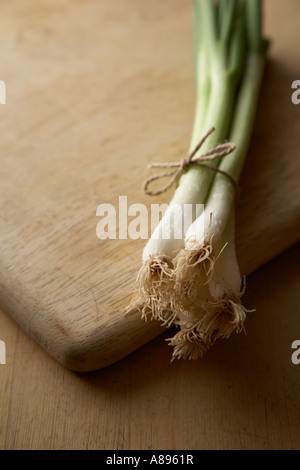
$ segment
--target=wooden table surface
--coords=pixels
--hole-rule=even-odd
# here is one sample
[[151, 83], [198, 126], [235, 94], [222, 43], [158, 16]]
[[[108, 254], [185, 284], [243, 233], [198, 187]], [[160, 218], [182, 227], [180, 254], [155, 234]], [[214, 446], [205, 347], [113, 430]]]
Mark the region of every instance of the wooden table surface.
[[171, 352], [164, 339], [167, 334], [157, 338], [117, 363], [101, 370], [84, 374], [72, 372], [56, 362], [32, 340], [6, 315], [0, 314], [0, 331], [7, 348], [7, 365], [0, 365], [0, 449], [95, 449], [134, 450], [149, 449], [157, 450], [239, 449], [300, 449], [300, 366], [292, 363], [292, 342], [300, 338], [299, 315], [299, 270], [300, 246], [295, 246], [250, 276], [245, 301], [249, 306], [255, 301], [256, 312], [249, 315], [247, 322], [247, 335], [237, 335], [216, 345], [204, 359], [198, 362], [175, 361], [170, 364]]
[[[200, 362], [178, 361], [170, 362], [172, 352], [165, 341], [169, 333], [163, 334], [116, 363], [95, 372], [82, 373], [72, 372], [54, 360], [4, 312], [0, 311], [0, 340], [6, 344], [6, 364], [0, 364], [0, 449], [166, 449], [170, 450], [225, 449], [300, 449], [300, 366], [291, 362], [293, 341], [300, 340], [299, 311], [299, 271], [300, 245], [295, 245], [249, 276], [244, 301], [247, 308], [255, 307], [256, 311], [248, 315], [246, 326], [247, 335], [236, 335], [225, 341], [220, 341]], [[0, 27], [8, 46], [15, 50], [25, 37], [16, 35], [14, 29], [21, 25], [26, 31], [27, 46], [32, 50], [31, 39], [41, 33], [41, 41], [50, 31], [38, 29], [39, 18], [44, 18], [55, 9], [53, 2], [32, 0], [28, 8], [19, 0], [12, 0], [1, 7]], [[283, 56], [282, 68], [286, 71], [281, 76], [286, 79], [279, 90], [285, 90], [291, 111], [296, 116], [297, 108], [290, 103], [291, 79], [299, 79], [286, 52], [287, 39], [282, 36], [278, 25], [276, 51]], [[275, 17], [288, 21], [300, 11], [297, 1], [268, 0], [268, 12], [272, 1]], [[42, 89], [50, 70], [46, 60], [40, 64], [45, 76], [30, 75], [37, 90]], [[15, 147], [14, 126], [3, 138], [7, 153]], [[27, 132], [26, 110], [23, 105], [19, 122], [19, 131], [24, 130], [24, 139], [31, 137]], [[13, 83], [22, 87], [22, 57], [20, 56], [20, 80]], [[62, 10], [71, 3], [65, 0], [60, 2]], [[77, 0], [89, 10], [90, 3]], [[82, 140], [75, 128], [74, 139]], [[41, 108], [35, 107], [36, 118], [43, 105], [41, 101]], [[30, 106], [30, 95], [23, 100]], [[15, 202], [15, 207], [22, 213], [22, 207]], [[110, 6], [107, 10], [107, 20], [110, 20]], [[47, 130], [41, 127], [41, 139]], [[28, 144], [27, 152], [36, 148]], [[17, 96], [20, 90], [16, 89], [11, 91]], [[272, 116], [272, 122], [276, 124], [276, 116]], [[281, 38], [286, 47], [281, 49]], [[49, 97], [49, 110], [53, 106]], [[293, 218], [291, 226], [296, 226]]]

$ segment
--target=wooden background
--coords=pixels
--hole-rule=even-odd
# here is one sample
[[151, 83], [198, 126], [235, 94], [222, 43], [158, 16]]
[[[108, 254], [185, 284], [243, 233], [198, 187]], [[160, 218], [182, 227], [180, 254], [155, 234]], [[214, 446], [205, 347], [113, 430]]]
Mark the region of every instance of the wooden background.
[[250, 304], [255, 298], [256, 312], [247, 319], [247, 336], [237, 335], [216, 345], [201, 362], [170, 362], [171, 354], [162, 336], [157, 338], [117, 363], [99, 371], [82, 374], [69, 371], [56, 362], [33, 341], [6, 315], [0, 315], [1, 336], [7, 343], [7, 364], [0, 366], [1, 407], [0, 412], [0, 449], [139, 449], [167, 450], [222, 449], [300, 449], [300, 365], [294, 365], [291, 360], [293, 340], [300, 339], [299, 326], [299, 246], [292, 249], [250, 276], [245, 300]]
[[[201, 362], [170, 362], [171, 352], [164, 340], [169, 335], [163, 334], [116, 363], [99, 371], [80, 374], [66, 369], [44, 351], [57, 352], [45, 335], [38, 337], [38, 331], [50, 332], [42, 312], [53, 313], [56, 300], [61, 306], [59, 313], [72, 312], [72, 306], [85, 296], [97, 307], [97, 296], [104, 295], [83, 278], [75, 294], [73, 285], [85, 263], [93, 268], [93, 275], [102, 270], [94, 250], [86, 253], [97, 222], [94, 216], [96, 206], [119, 194], [127, 194], [128, 152], [134, 153], [130, 174], [135, 188], [141, 177], [137, 156], [142, 155], [141, 167], [154, 156], [180, 154], [187, 146], [192, 121], [193, 97], [188, 93], [173, 93], [192, 83], [191, 58], [182, 59], [190, 49], [191, 2], [181, 0], [161, 2], [116, 1], [27, 1], [14, 0], [1, 5], [0, 14], [2, 78], [8, 85], [7, 105], [1, 107], [2, 153], [1, 176], [1, 264], [1, 294], [0, 337], [7, 346], [7, 364], [0, 366], [0, 448], [5, 449], [100, 449], [267, 449], [300, 448], [299, 367], [291, 362], [291, 342], [300, 338], [299, 317], [299, 246], [295, 246], [261, 268], [257, 268], [299, 240], [298, 142], [299, 110], [290, 100], [292, 81], [299, 78], [299, 5], [297, 1], [266, 0], [266, 31], [274, 40], [266, 75], [262, 104], [254, 136], [253, 149], [263, 148], [244, 174], [242, 210], [238, 214], [238, 247], [243, 270], [249, 271], [245, 304], [256, 309], [247, 319], [247, 336], [239, 335], [216, 345]], [[266, 162], [282, 161], [281, 177], [265, 184]], [[157, 329], [145, 332], [141, 327], [135, 341], [128, 340], [126, 354], [157, 334]], [[132, 243], [124, 250], [132, 265], [125, 274], [130, 281], [138, 266]], [[67, 357], [56, 355], [66, 366], [89, 367], [97, 362], [81, 364], [69, 348]], [[101, 366], [115, 361], [125, 354], [123, 347], [112, 357], [112, 348], [104, 348]], [[104, 257], [104, 265], [113, 259], [122, 265], [124, 246], [119, 243], [115, 252]], [[249, 227], [249, 214], [255, 187], [261, 194], [255, 201], [257, 217]], [[93, 158], [99, 151], [108, 164], [112, 154], [118, 165], [112, 170]], [[132, 28], [137, 46], [133, 51], [125, 40], [127, 28]], [[57, 260], [71, 228], [72, 242], [58, 265]], [[99, 89], [99, 60], [104, 64], [100, 72], [101, 80], [111, 88]], [[169, 30], [175, 35], [176, 50], [170, 48]], [[101, 46], [87, 49], [95, 37]], [[62, 344], [67, 335], [62, 331], [57, 343]], [[154, 45], [156, 54], [142, 55]], [[115, 273], [109, 272], [108, 280], [115, 283]], [[61, 290], [61, 272], [67, 281]], [[103, 183], [108, 199], [103, 202]], [[62, 322], [58, 312], [51, 317]], [[52, 339], [59, 328], [51, 328]], [[48, 298], [43, 289], [50, 285]], [[139, 82], [132, 82], [132, 76], [139, 77]], [[158, 49], [157, 36], [163, 41]], [[23, 330], [34, 336], [33, 341]]]

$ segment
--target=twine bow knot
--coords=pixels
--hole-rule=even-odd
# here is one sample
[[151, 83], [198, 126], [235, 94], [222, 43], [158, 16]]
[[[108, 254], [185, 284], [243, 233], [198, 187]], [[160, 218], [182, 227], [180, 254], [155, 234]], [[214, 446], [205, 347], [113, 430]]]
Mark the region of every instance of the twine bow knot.
[[[186, 158], [182, 158], [179, 162], [154, 162], [149, 165], [150, 168], [174, 168], [170, 171], [166, 171], [149, 177], [145, 182], [143, 188], [145, 193], [150, 196], [159, 195], [163, 193], [169, 189], [189, 167], [193, 166], [204, 167], [224, 175], [230, 179], [237, 190], [238, 186], [236, 180], [228, 173], [217, 167], [208, 165], [204, 162], [212, 161], [226, 156], [234, 151], [236, 147], [233, 143], [227, 142], [216, 146], [207, 152], [198, 156], [193, 158], [208, 137], [215, 129], [213, 126], [202, 138], [194, 149]], [[162, 178], [169, 178], [169, 180], [166, 184], [156, 191], [152, 191], [148, 189], [149, 186], [152, 182]]]

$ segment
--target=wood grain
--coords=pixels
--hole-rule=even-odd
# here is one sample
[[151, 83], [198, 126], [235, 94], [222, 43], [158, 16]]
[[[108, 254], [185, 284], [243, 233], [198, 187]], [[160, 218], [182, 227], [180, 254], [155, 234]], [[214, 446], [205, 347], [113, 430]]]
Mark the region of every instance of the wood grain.
[[[149, 161], [181, 158], [188, 147], [194, 111], [192, 51], [192, 3], [181, 0], [142, 2], [137, 0], [108, 2], [82, 1], [45, 2], [13, 0], [9, 5], [1, 5], [1, 79], [7, 83], [7, 105], [1, 107], [1, 247], [0, 302], [2, 307], [40, 346], [66, 367], [80, 371], [88, 371], [110, 365], [163, 332], [159, 325], [142, 322], [137, 314], [124, 318], [124, 312], [140, 262], [144, 240], [99, 240], [96, 236], [96, 208], [103, 203], [117, 204], [119, 195], [128, 195], [128, 203], [150, 203], [140, 190]], [[298, 157], [299, 109], [291, 103], [291, 82], [297, 78], [299, 19], [296, 0], [290, 0], [284, 9], [279, 1], [269, 0], [266, 4], [266, 30], [273, 42], [267, 66], [258, 115], [248, 160], [241, 180], [242, 192], [237, 209], [237, 248], [242, 272], [248, 274], [299, 240], [299, 161]], [[151, 202], [168, 202], [170, 194]]]
[[7, 364], [0, 366], [0, 449], [49, 449], [160, 450], [265, 450], [300, 450], [300, 410], [299, 406], [300, 366], [291, 363], [292, 341], [300, 339], [299, 316], [299, 268], [300, 246], [298, 245], [249, 276], [245, 301], [249, 307], [256, 305], [256, 312], [247, 317], [247, 335], [234, 335], [227, 341], [221, 341], [200, 361], [175, 361], [170, 364], [171, 350], [164, 340], [168, 335], [163, 334], [115, 364], [98, 371], [86, 373], [74, 373], [55, 362], [6, 315], [0, 314], [0, 335], [7, 345]]

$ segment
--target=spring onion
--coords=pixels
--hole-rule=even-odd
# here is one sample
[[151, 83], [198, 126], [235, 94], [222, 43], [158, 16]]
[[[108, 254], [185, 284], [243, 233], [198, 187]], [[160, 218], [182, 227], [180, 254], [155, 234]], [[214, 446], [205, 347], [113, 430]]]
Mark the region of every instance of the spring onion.
[[[169, 344], [174, 347], [173, 356], [179, 358], [196, 359], [204, 354], [218, 338], [228, 338], [233, 331], [243, 331], [247, 311], [240, 302], [244, 289], [235, 251], [234, 234], [234, 220], [236, 189], [249, 147], [263, 74], [268, 42], [262, 37], [262, 0], [195, 0], [195, 57], [196, 103], [194, 123], [190, 146], [191, 151], [207, 130], [213, 127], [215, 131], [209, 135], [199, 151], [203, 154], [219, 144], [229, 140], [235, 144], [235, 150], [224, 158], [215, 159], [207, 165], [189, 167], [180, 178], [177, 188], [166, 212], [144, 249], [141, 269], [138, 276], [138, 299], [134, 305], [140, 305], [144, 318], [160, 319], [167, 327], [174, 325], [179, 329], [174, 337], [169, 339]], [[186, 204], [195, 206], [204, 205], [204, 210], [194, 211], [192, 220], [180, 239], [174, 238], [176, 224], [172, 224], [176, 210]], [[166, 230], [167, 223], [170, 236], [166, 239], [162, 235]]]

